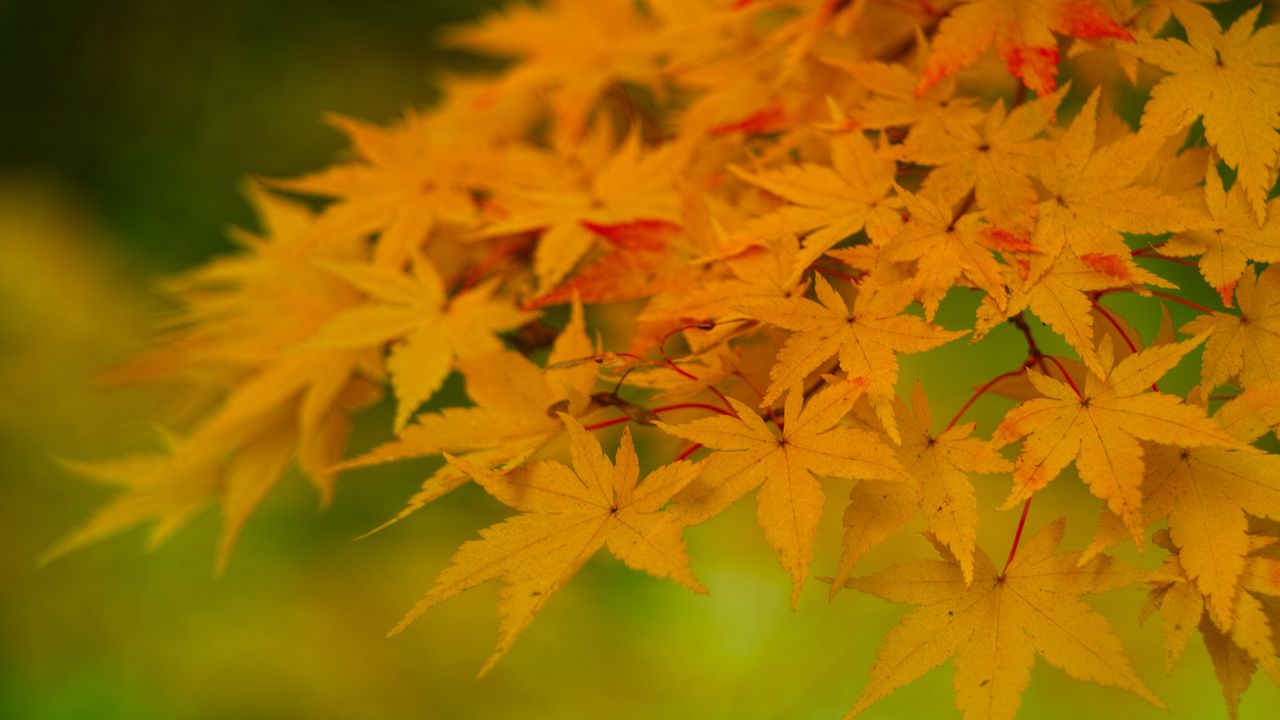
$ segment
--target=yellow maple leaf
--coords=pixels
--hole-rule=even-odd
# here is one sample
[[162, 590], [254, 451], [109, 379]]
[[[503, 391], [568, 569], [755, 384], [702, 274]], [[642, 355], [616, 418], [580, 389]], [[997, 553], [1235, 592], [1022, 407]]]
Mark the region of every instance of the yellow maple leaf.
[[1236, 303], [1240, 311], [1239, 315], [1223, 312], [1215, 312], [1197, 317], [1182, 327], [1182, 332], [1195, 335], [1208, 334], [1202, 366], [1201, 390], [1210, 392], [1233, 378], [1237, 378], [1243, 387], [1252, 388], [1280, 382], [1280, 366], [1274, 360], [1280, 356], [1280, 265], [1272, 265], [1259, 273], [1247, 268], [1241, 276], [1236, 289]]
[[77, 462], [63, 463], [72, 471], [101, 484], [122, 488], [122, 492], [106, 505], [98, 509], [89, 521], [42, 553], [40, 563], [50, 562], [68, 553], [145, 521], [155, 520], [147, 540], [149, 548], [158, 546], [179, 529], [214, 496], [219, 474], [216, 464], [205, 458], [183, 453], [171, 455], [142, 455], [89, 463]]
[[977, 107], [972, 98], [955, 95], [955, 82], [942, 82], [921, 96], [915, 93], [919, 75], [904, 65], [872, 61], [847, 62], [833, 59], [826, 61], [846, 73], [872, 95], [848, 111], [845, 127], [880, 129], [900, 127], [909, 128], [909, 133], [948, 133], [955, 135], [984, 121], [985, 113]]
[[[336, 471], [446, 453], [463, 457], [472, 464], [499, 472], [516, 468], [563, 431], [564, 426], [555, 412], [561, 409], [577, 417], [589, 407], [588, 396], [596, 383], [597, 365], [589, 360], [595, 351], [586, 335], [584, 314], [581, 305], [574, 302], [569, 322], [555, 341], [545, 369], [516, 352], [502, 351], [460, 360], [457, 365], [464, 378], [467, 393], [475, 406], [448, 408], [418, 415], [395, 439], [334, 467]], [[469, 476], [450, 463], [430, 475], [401, 511], [373, 531], [375, 532], [408, 516], [468, 481]]]
[[308, 347], [307, 342], [327, 321], [358, 304], [357, 293], [315, 267], [314, 262], [350, 261], [365, 250], [360, 238], [321, 241], [309, 232], [315, 215], [303, 206], [266, 193], [255, 183], [249, 193], [265, 226], [262, 234], [236, 230], [232, 235], [246, 250], [167, 282], [167, 288], [183, 305], [177, 332], [149, 357], [122, 372], [127, 377], [146, 377], [161, 372], [218, 378], [213, 388], [223, 395], [213, 411], [165, 452], [116, 460], [70, 464], [74, 471], [121, 489], [119, 494], [81, 528], [45, 553], [46, 561], [139, 523], [153, 519], [152, 545], [164, 540], [198, 510], [213, 502], [222, 505], [224, 518], [214, 568], [220, 572], [226, 566], [240, 529], [294, 459], [327, 503], [333, 492], [332, 464], [342, 452], [349, 429], [349, 413], [376, 401], [381, 393], [374, 381], [382, 372], [375, 354], [358, 349]]
[[736, 167], [731, 168], [739, 177], [787, 201], [789, 205], [777, 211], [782, 227], [791, 233], [804, 235], [803, 247], [797, 260], [797, 267], [800, 271], [844, 239], [865, 229], [872, 242], [883, 243], [900, 224], [896, 201], [885, 198], [892, 186], [896, 167], [893, 159], [877, 151], [861, 132], [848, 132], [835, 135], [830, 141], [831, 165], [808, 163], [751, 173]]
[[1120, 278], [1131, 277], [1137, 268], [1121, 233], [1158, 234], [1185, 229], [1198, 219], [1173, 197], [1136, 181], [1160, 148], [1163, 138], [1151, 132], [1125, 135], [1110, 144], [1097, 147], [1099, 90], [1095, 90], [1070, 126], [1057, 141], [1054, 150], [1041, 158], [1038, 176], [1048, 192], [1048, 198], [1039, 204], [1032, 242], [1042, 255], [1032, 264], [1046, 266], [1057, 258], [1063, 247], [1070, 246], [1079, 258], [1092, 258], [1095, 266], [1106, 259], [1109, 273]]
[[1260, 601], [1259, 595], [1280, 596], [1280, 561], [1253, 554], [1259, 549], [1275, 542], [1275, 538], [1251, 536], [1247, 539], [1251, 551], [1241, 575], [1241, 591], [1225, 618], [1217, 618], [1212, 611], [1205, 612], [1209, 603], [1187, 571], [1176, 548], [1162, 531], [1155, 541], [1173, 553], [1147, 581], [1152, 587], [1143, 610], [1144, 616], [1155, 610], [1160, 612], [1166, 668], [1170, 669], [1185, 649], [1192, 635], [1199, 629], [1227, 703], [1230, 717], [1237, 717], [1239, 700], [1259, 665], [1271, 676], [1274, 682], [1280, 683], [1280, 661], [1277, 661], [1273, 628], [1280, 619], [1280, 614]]
[[321, 263], [322, 267], [364, 293], [370, 300], [333, 318], [308, 343], [315, 347], [360, 349], [392, 343], [386, 363], [398, 403], [393, 427], [398, 431], [405, 427], [415, 410], [437, 391], [453, 368], [455, 359], [495, 352], [503, 347], [494, 334], [518, 326], [528, 318], [509, 302], [494, 297], [495, 283], [488, 282], [448, 299], [440, 276], [429, 260], [417, 256], [408, 275], [396, 269], [363, 264]]
[[[1148, 449], [1143, 487], [1142, 525], [1168, 518], [1171, 541], [1179, 552], [1180, 564], [1205, 600], [1216, 625], [1227, 631], [1232, 628], [1232, 614], [1249, 547], [1247, 514], [1280, 520], [1280, 457], [1249, 448], [1197, 447], [1181, 449], [1159, 446]], [[1214, 415], [1215, 423], [1245, 446], [1251, 443], [1280, 423], [1280, 385], [1248, 390], [1222, 406]], [[1105, 514], [1085, 556], [1097, 553], [1128, 535], [1119, 519]]]
[[806, 403], [801, 390], [794, 387], [785, 400], [782, 430], [776, 435], [751, 408], [730, 398], [738, 416], [716, 416], [678, 425], [656, 423], [664, 431], [714, 450], [695, 482], [678, 497], [674, 508], [689, 525], [714, 517], [741, 496], [760, 485], [757, 517], [771, 546], [776, 549], [793, 582], [792, 607], [796, 605], [807, 573], [826, 497], [815, 475], [849, 478], [905, 478], [899, 462], [880, 437], [864, 430], [837, 426], [862, 393], [863, 383], [843, 383], [827, 386]]
[[290, 191], [334, 198], [338, 200], [324, 209], [308, 232], [323, 240], [376, 233], [375, 264], [398, 268], [420, 249], [440, 223], [472, 228], [480, 217], [467, 186], [479, 151], [472, 147], [466, 156], [453, 148], [439, 146], [433, 139], [439, 134], [432, 116], [410, 111], [399, 125], [383, 128], [334, 115], [329, 121], [348, 135], [359, 157], [355, 162], [336, 165], [319, 172], [297, 178], [270, 181], [272, 185]]
[[1280, 199], [1272, 200], [1268, 205], [1267, 221], [1259, 228], [1249, 207], [1242, 183], [1235, 184], [1226, 192], [1215, 163], [1211, 161], [1205, 176], [1204, 199], [1206, 222], [1175, 235], [1160, 246], [1160, 253], [1177, 257], [1199, 256], [1198, 267], [1205, 280], [1218, 291], [1224, 303], [1229, 306], [1236, 284], [1245, 272], [1249, 261], [1272, 263], [1280, 260]]
[[665, 57], [664, 73], [678, 77], [686, 69], [699, 67], [733, 54], [753, 39], [755, 27], [760, 15], [765, 9], [762, 4], [725, 3], [720, 0], [646, 0], [646, 7], [661, 26], [653, 32], [661, 38], [654, 41], [663, 48]]
[[635, 3], [599, 2], [592, 0], [554, 0], [539, 6], [514, 4], [471, 26], [456, 29], [448, 36], [452, 45], [520, 59], [492, 88], [493, 94], [531, 96], [545, 94], [554, 119], [554, 145], [564, 150], [580, 139], [586, 129], [599, 96], [612, 85], [627, 82], [657, 89], [661, 79], [661, 56], [670, 40], [654, 32], [658, 29], [652, 18]]
[[883, 638], [866, 686], [848, 717], [854, 717], [899, 687], [908, 684], [951, 657], [956, 657], [955, 701], [966, 719], [1010, 720], [1015, 717], [1036, 655], [1077, 679], [1129, 690], [1153, 705], [1164, 707], [1135, 673], [1109, 623], [1079, 597], [1129, 585], [1140, 578], [1139, 572], [1102, 555], [1080, 568], [1076, 553], [1055, 554], [1064, 533], [1064, 520], [1051, 523], [1024, 544], [1015, 560], [1000, 574], [986, 553], [976, 553], [973, 582], [967, 582], [956, 559], [907, 562], [868, 576], [847, 580], [847, 585], [897, 603], [920, 605]]
[[753, 240], [725, 251], [725, 255], [708, 270], [708, 276], [687, 291], [654, 298], [636, 318], [637, 329], [630, 346], [637, 352], [648, 352], [671, 330], [689, 325], [689, 319], [716, 318], [717, 328], [706, 334], [708, 345], [722, 340], [724, 333], [742, 329], [736, 324], [749, 318], [738, 310], [744, 306], [781, 300], [796, 292], [803, 279], [795, 273], [800, 247], [794, 235], [768, 233], [767, 238], [757, 241]]
[[1044, 397], [1027, 401], [1009, 411], [995, 431], [994, 442], [1001, 444], [1024, 440], [1014, 470], [1013, 488], [1002, 509], [1008, 509], [1026, 500], [1048, 484], [1073, 460], [1081, 478], [1094, 495], [1106, 501], [1109, 511], [1120, 517], [1140, 546], [1144, 527], [1141, 514], [1144, 462], [1140, 440], [1180, 447], [1240, 447], [1242, 443], [1209, 420], [1200, 408], [1186, 404], [1177, 396], [1150, 391], [1151, 385], [1175, 366], [1185, 355], [1201, 343], [1200, 338], [1169, 345], [1155, 346], [1114, 363], [1108, 337], [1099, 352], [1103, 373], [1090, 372], [1082, 387], [1058, 381], [1029, 368], [1026, 375]]
[[682, 163], [677, 149], [671, 145], [656, 149], [645, 148], [634, 131], [615, 149], [609, 127], [603, 122], [567, 157], [530, 152], [522, 168], [515, 168], [498, 187], [495, 197], [510, 212], [478, 233], [479, 237], [491, 238], [537, 231], [539, 235], [533, 258], [533, 268], [540, 293], [554, 289], [595, 246], [598, 236], [589, 226], [614, 226], [646, 220], [679, 223], [679, 198], [673, 183]]
[[1280, 26], [1272, 25], [1253, 32], [1262, 5], [1250, 9], [1223, 32], [1210, 12], [1201, 6], [1185, 3], [1175, 5], [1172, 11], [1187, 32], [1187, 42], [1174, 39], [1140, 39], [1136, 52], [1145, 61], [1171, 73], [1154, 87], [1142, 117], [1142, 127], [1171, 131], [1185, 127], [1201, 116], [1206, 139], [1229, 166], [1233, 167], [1253, 209], [1256, 222], [1261, 226], [1266, 216], [1266, 197], [1272, 186], [1280, 144]]
[[689, 462], [676, 462], [653, 471], [640, 481], [639, 467], [629, 429], [624, 430], [615, 463], [609, 462], [596, 439], [570, 416], [561, 415], [571, 440], [572, 469], [556, 462], [534, 462], [506, 475], [494, 475], [474, 466], [463, 465], [473, 478], [499, 499], [523, 513], [481, 531], [482, 539], [467, 542], [456, 552], [429, 592], [389, 634], [397, 634], [428, 609], [477, 585], [500, 578], [505, 582], [497, 604], [501, 620], [498, 645], [479, 673], [483, 676], [511, 647], [549, 600], [604, 545], [628, 566], [660, 578], [670, 578], [696, 592], [706, 592], [690, 571], [681, 523], [662, 507], [694, 478], [698, 468]]
[[1007, 295], [1001, 265], [994, 256], [992, 249], [998, 247], [985, 232], [989, 227], [974, 213], [966, 213], [957, 218], [954, 211], [955, 200], [933, 194], [914, 195], [899, 187], [898, 194], [911, 218], [886, 244], [881, 254], [884, 259], [895, 262], [914, 261], [914, 289], [924, 308], [926, 320], [932, 321], [942, 300], [959, 278], [963, 277], [985, 292], [997, 308], [1003, 310], [1007, 305]]
[[933, 536], [948, 548], [959, 564], [966, 582], [973, 580], [973, 561], [977, 522], [977, 500], [969, 474], [1009, 472], [1013, 464], [991, 451], [987, 442], [970, 436], [976, 426], [972, 422], [949, 427], [934, 435], [932, 413], [921, 385], [916, 382], [910, 407], [898, 399], [898, 416], [902, 441], [896, 454], [913, 482], [908, 483], [860, 479], [851, 493], [849, 504], [843, 516], [845, 531], [842, 554], [831, 588], [832, 596], [841, 588], [860, 557], [908, 520], [919, 510]]
[[[1005, 282], [1012, 287], [1006, 309], [1002, 311], [986, 298], [979, 308], [976, 333], [980, 338], [999, 323], [1029, 309], [1041, 320], [1062, 336], [1076, 351], [1087, 367], [1096, 374], [1104, 373], [1099, 358], [1095, 338], [1094, 293], [1104, 290], [1149, 285], [1172, 288], [1171, 283], [1150, 272], [1129, 263], [1113, 263], [1110, 256], [1079, 256], [1068, 246], [1061, 251], [1052, 265], [1038, 279], [1016, 277]], [[1124, 347], [1119, 338], [1113, 338], [1113, 347]]]
[[897, 355], [931, 350], [966, 333], [943, 329], [916, 316], [902, 313], [912, 298], [910, 293], [865, 290], [859, 292], [851, 310], [837, 291], [820, 276], [814, 281], [819, 302], [798, 297], [746, 306], [742, 310], [749, 315], [793, 333], [784, 343], [770, 372], [771, 382], [762, 402], [767, 405], [834, 356], [838, 356], [841, 368], [851, 378], [865, 381], [868, 393], [887, 431], [896, 435], [896, 428], [892, 422], [892, 395], [898, 372]]
[[935, 128], [926, 127], [908, 137], [902, 146], [902, 159], [912, 162], [935, 167], [925, 179], [924, 188], [945, 196], [960, 197], [973, 189], [978, 208], [988, 211], [988, 220], [1023, 237], [1030, 231], [1028, 219], [1033, 219], [1037, 195], [1032, 179], [1040, 156], [1044, 153], [1049, 142], [1041, 137], [1047, 126], [1054, 120], [1057, 109], [1067, 91], [1063, 89], [1007, 111], [1002, 100], [996, 102], [987, 115], [980, 129], [959, 124]]

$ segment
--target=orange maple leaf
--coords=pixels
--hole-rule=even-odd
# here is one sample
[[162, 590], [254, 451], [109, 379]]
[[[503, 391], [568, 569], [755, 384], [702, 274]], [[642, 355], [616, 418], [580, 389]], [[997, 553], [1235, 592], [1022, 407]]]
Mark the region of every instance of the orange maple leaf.
[[922, 95], [937, 82], [972, 64], [984, 50], [993, 45], [1011, 73], [1039, 96], [1055, 91], [1060, 55], [1054, 33], [1080, 38], [1110, 38], [1132, 40], [1131, 34], [1114, 20], [1093, 0], [969, 0], [958, 7], [940, 23], [934, 43], [917, 87], [917, 94]]

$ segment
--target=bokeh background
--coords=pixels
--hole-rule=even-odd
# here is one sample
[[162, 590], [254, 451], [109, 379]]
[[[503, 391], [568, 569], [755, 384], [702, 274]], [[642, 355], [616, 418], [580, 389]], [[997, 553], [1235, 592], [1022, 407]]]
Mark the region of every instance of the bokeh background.
[[[483, 493], [468, 487], [368, 540], [352, 540], [398, 510], [432, 464], [410, 463], [344, 476], [333, 507], [324, 512], [302, 479], [288, 477], [248, 524], [226, 576], [214, 579], [211, 569], [218, 518], [211, 510], [155, 552], [143, 553], [143, 532], [131, 532], [42, 568], [35, 566], [37, 553], [84, 520], [109, 494], [61, 469], [55, 458], [96, 459], [154, 441], [153, 412], [167, 401], [160, 392], [97, 386], [94, 375], [138, 350], [162, 305], [150, 291], [149, 280], [229, 250], [226, 226], [254, 223], [240, 190], [247, 174], [285, 176], [316, 168], [342, 155], [342, 140], [320, 120], [328, 110], [386, 122], [407, 106], [432, 102], [439, 72], [492, 70], [494, 62], [443, 49], [432, 37], [440, 26], [464, 21], [497, 4], [496, 0], [179, 2], [164, 0], [24, 2], [0, 2], [0, 540], [0, 718], [44, 719], [385, 718], [837, 718], [853, 705], [882, 635], [904, 609], [849, 592], [829, 603], [819, 582], [806, 589], [798, 613], [787, 609], [788, 581], [757, 529], [750, 501], [689, 534], [695, 571], [712, 591], [707, 598], [629, 571], [602, 553], [564, 589], [496, 670], [480, 682], [473, 677], [496, 638], [495, 585], [481, 588], [430, 612], [405, 635], [388, 642], [382, 636], [429, 584], [456, 546], [505, 513]], [[1137, 626], [1140, 589], [1106, 595], [1096, 603], [1115, 623], [1143, 676], [1179, 718], [1226, 716], [1205, 652], [1196, 642], [1170, 677], [1162, 669], [1157, 622]], [[905, 362], [903, 378], [921, 377], [942, 419], [959, 406], [975, 384], [1019, 363], [1024, 349], [1015, 333], [1001, 329], [977, 352], [962, 344]], [[1025, 718], [1168, 717], [1124, 692], [1078, 683], [1041, 664], [1024, 699]], [[949, 663], [866, 712], [867, 718], [954, 717]], [[1067, 546], [1081, 547], [1100, 505], [1066, 475], [1035, 501], [1031, 530], [1064, 513], [1070, 518]], [[844, 483], [833, 482], [815, 569], [819, 575], [835, 566]], [[1006, 554], [1017, 514], [988, 511], [981, 517], [979, 545], [997, 558]], [[864, 562], [867, 570], [930, 553], [926, 543], [907, 532]], [[1280, 692], [1264, 678], [1245, 696], [1241, 718], [1273, 718]], [[1160, 315], [1149, 301], [1113, 301], [1151, 340]], [[357, 447], [373, 444], [391, 423], [383, 405], [362, 417]], [[985, 434], [1011, 401], [981, 399], [972, 413]], [[1007, 477], [978, 478], [981, 504], [993, 508], [1007, 491]], [[943, 323], [962, 327], [973, 311], [961, 301], [948, 304]], [[1195, 368], [1183, 366], [1169, 386], [1185, 390]], [[457, 383], [441, 403], [458, 402]], [[1164, 266], [1166, 277], [1195, 282]]]

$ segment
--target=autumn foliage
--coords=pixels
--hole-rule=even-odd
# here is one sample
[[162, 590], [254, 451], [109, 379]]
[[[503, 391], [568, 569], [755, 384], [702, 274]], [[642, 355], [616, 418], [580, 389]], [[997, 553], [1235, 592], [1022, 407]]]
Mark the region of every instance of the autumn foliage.
[[[349, 159], [310, 175], [251, 183], [262, 230], [235, 233], [242, 250], [165, 283], [182, 312], [153, 351], [113, 373], [118, 379], [190, 378], [209, 407], [196, 421], [175, 429], [166, 452], [72, 465], [76, 471], [120, 488], [117, 497], [48, 553], [51, 558], [142, 522], [158, 543], [211, 503], [224, 515], [217, 567], [225, 565], [244, 522], [290, 466], [298, 466], [326, 501], [343, 470], [434, 455], [444, 460], [393, 522], [472, 481], [513, 512], [463, 545], [395, 633], [442, 601], [490, 580], [501, 580], [499, 644], [481, 672], [490, 671], [558, 591], [601, 549], [635, 569], [706, 593], [691, 569], [683, 533], [737, 503], [754, 503], [761, 530], [790, 580], [794, 608], [806, 583], [820, 580], [914, 607], [886, 637], [851, 716], [953, 657], [956, 704], [967, 718], [1013, 718], [1036, 657], [1077, 679], [1122, 688], [1160, 707], [1111, 627], [1138, 615], [1106, 618], [1081, 598], [1128, 585], [1150, 590], [1143, 613], [1160, 615], [1168, 664], [1200, 635], [1232, 715], [1257, 670], [1280, 683], [1280, 454], [1280, 265], [1280, 202], [1273, 198], [1280, 152], [1280, 25], [1260, 24], [1260, 7], [1226, 18], [1210, 0], [556, 0], [512, 7], [449, 34], [450, 44], [511, 59], [498, 76], [449, 80], [443, 100], [386, 128], [333, 117], [352, 143]], [[991, 370], [962, 407], [932, 402], [901, 358], [957, 343], [982, 364], [998, 327], [1025, 343], [1025, 360]], [[1037, 499], [1041, 489], [1078, 478], [1100, 502], [1093, 541], [1064, 552], [1064, 512]], [[838, 567], [810, 568], [832, 477], [853, 480]], [[1009, 547], [978, 547], [975, 481], [1008, 483]], [[859, 560], [919, 517], [937, 556], [861, 573]], [[389, 392], [396, 409], [382, 445], [352, 457], [345, 448], [353, 416]], [[1192, 316], [1145, 339], [1110, 300], [1120, 295]], [[1010, 398], [998, 427], [984, 434], [963, 415], [987, 393]], [[431, 402], [451, 374], [460, 372], [470, 404], [447, 408]], [[1200, 378], [1187, 393], [1161, 386], [1180, 363]], [[1143, 549], [1146, 570], [1106, 554], [1121, 543]], [[962, 324], [941, 322], [956, 302], [973, 309]]]

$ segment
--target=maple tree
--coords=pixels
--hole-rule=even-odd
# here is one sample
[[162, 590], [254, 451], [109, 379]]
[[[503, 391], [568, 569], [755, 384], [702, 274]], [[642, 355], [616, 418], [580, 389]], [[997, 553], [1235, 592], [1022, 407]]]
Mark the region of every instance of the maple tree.
[[[175, 429], [164, 451], [66, 466], [120, 490], [115, 499], [45, 554], [48, 560], [142, 522], [160, 543], [206, 505], [220, 505], [224, 518], [216, 565], [225, 566], [240, 530], [292, 463], [330, 500], [336, 475], [350, 469], [431, 456], [440, 463], [389, 525], [471, 482], [517, 513], [463, 544], [395, 634], [433, 606], [490, 580], [501, 580], [499, 644], [480, 672], [490, 672], [547, 603], [603, 546], [629, 567], [707, 593], [692, 573], [684, 532], [718, 517], [754, 489], [757, 523], [790, 579], [792, 609], [809, 583], [830, 487], [848, 488], [839, 561], [825, 579], [834, 602], [855, 603], [846, 588], [916, 607], [884, 638], [851, 717], [954, 656], [956, 705], [965, 717], [1014, 718], [1037, 655], [1076, 679], [1127, 690], [1162, 708], [1112, 628], [1135, 617], [1105, 617], [1080, 598], [1128, 586], [1150, 590], [1144, 614], [1159, 613], [1168, 665], [1200, 634], [1232, 717], [1257, 670], [1280, 683], [1280, 454], [1280, 226], [1280, 29], [1258, 8], [1200, 0], [554, 0], [513, 6], [447, 38], [455, 44], [512, 59], [496, 77], [449, 80], [443, 100], [385, 127], [334, 117], [353, 145], [351, 157], [317, 173], [251, 184], [263, 231], [235, 233], [243, 249], [165, 284], [181, 310], [155, 349], [111, 374], [120, 381], [186, 378], [206, 412]], [[1066, 514], [1041, 492], [1072, 467], [1102, 511], [1091, 543], [1062, 553]], [[928, 371], [940, 351], [985, 366], [988, 376], [941, 423], [942, 396]], [[941, 560], [911, 560], [859, 575], [861, 561], [918, 520]], [[356, 414], [389, 392], [396, 408], [380, 445], [351, 457], [346, 442]], [[997, 522], [1013, 534], [1002, 566], [977, 530]], [[964, 418], [980, 397], [1005, 397], [998, 423]], [[456, 372], [470, 402], [449, 406], [436, 394]], [[1009, 477], [1005, 502], [985, 506], [977, 489]], [[1139, 306], [1167, 318], [1146, 341]], [[597, 433], [624, 425], [611, 462]], [[1105, 553], [1128, 546], [1141, 553], [1131, 564]], [[1013, 342], [1022, 363], [995, 359]]]

